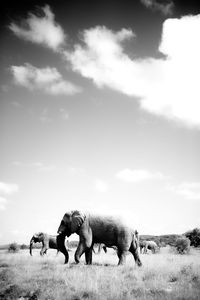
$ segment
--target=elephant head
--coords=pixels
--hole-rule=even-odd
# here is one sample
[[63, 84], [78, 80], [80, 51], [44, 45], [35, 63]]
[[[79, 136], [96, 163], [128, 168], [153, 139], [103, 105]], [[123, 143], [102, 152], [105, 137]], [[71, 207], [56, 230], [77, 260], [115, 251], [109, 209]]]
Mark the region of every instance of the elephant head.
[[37, 233], [35, 233], [31, 239], [30, 242], [30, 249], [29, 247], [30, 251], [30, 255], [32, 255], [32, 249], [33, 243], [41, 242], [44, 241], [44, 234], [41, 232]]
[[86, 217], [86, 216], [79, 211], [75, 210], [68, 213], [65, 213], [58, 229], [58, 233], [65, 236], [69, 237], [72, 234], [78, 231], [78, 230], [84, 222]]

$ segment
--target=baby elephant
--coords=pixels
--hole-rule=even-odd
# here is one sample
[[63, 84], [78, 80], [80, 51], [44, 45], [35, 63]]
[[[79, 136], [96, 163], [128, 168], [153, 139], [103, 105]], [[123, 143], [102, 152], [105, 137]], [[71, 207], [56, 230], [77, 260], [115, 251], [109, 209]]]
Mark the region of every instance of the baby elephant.
[[69, 257], [68, 252], [65, 246], [65, 237], [62, 235], [51, 235], [41, 232], [34, 234], [30, 241], [30, 255], [32, 255], [32, 249], [33, 243], [41, 242], [42, 244], [42, 248], [40, 252], [41, 257], [42, 256], [46, 253], [49, 248], [54, 249], [58, 249], [56, 250], [62, 252], [65, 257], [65, 265], [68, 261]]

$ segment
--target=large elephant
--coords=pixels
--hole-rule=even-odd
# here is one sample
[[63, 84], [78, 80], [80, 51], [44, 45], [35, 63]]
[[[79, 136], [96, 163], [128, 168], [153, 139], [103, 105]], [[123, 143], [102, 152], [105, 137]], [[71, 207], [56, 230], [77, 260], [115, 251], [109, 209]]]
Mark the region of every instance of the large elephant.
[[140, 241], [139, 246], [140, 244], [140, 253], [142, 253], [142, 250], [144, 254], [147, 254], [147, 250], [151, 250], [151, 251], [154, 255], [157, 249], [158, 250], [159, 248], [157, 244], [155, 244], [157, 243], [153, 241], [149, 241], [143, 240], [144, 241]]
[[65, 258], [65, 263], [67, 263], [69, 258], [68, 252], [65, 246], [65, 237], [62, 235], [51, 235], [41, 232], [34, 234], [30, 241], [30, 255], [32, 255], [32, 249], [33, 243], [42, 243], [42, 248], [40, 252], [41, 257], [42, 256], [46, 253], [49, 248], [56, 249], [64, 254]]
[[119, 265], [124, 264], [127, 252], [129, 251], [133, 254], [135, 261], [138, 266], [142, 265], [139, 255], [139, 241], [138, 232], [133, 230], [129, 228], [119, 220], [112, 217], [103, 216], [90, 214], [84, 214], [79, 211], [75, 210], [70, 212], [65, 213], [58, 229], [58, 233], [65, 236], [69, 236], [74, 233], [77, 233], [79, 236], [79, 243], [77, 249], [75, 253], [75, 261], [79, 263], [81, 255], [85, 253], [86, 264], [92, 264], [92, 250], [95, 243], [103, 243], [107, 247], [116, 246], [118, 249], [117, 254], [119, 258]]

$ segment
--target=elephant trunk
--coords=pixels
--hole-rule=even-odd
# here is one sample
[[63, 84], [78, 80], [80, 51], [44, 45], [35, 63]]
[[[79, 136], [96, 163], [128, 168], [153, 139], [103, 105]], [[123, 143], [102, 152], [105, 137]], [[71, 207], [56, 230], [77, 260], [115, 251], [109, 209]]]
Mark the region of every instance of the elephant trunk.
[[65, 257], [65, 264], [68, 263], [69, 257], [68, 251], [67, 250], [65, 246], [65, 235], [61, 234], [57, 235], [56, 242], [57, 240], [57, 247], [58, 251], [62, 252]]
[[30, 241], [30, 246], [29, 247], [31, 257], [32, 255], [32, 247], [34, 242], [33, 237]]

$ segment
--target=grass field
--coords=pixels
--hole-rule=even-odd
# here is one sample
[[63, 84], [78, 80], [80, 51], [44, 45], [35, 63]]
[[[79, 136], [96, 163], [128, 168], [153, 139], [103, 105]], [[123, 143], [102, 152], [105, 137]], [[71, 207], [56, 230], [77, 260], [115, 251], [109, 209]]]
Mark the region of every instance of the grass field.
[[70, 251], [70, 259], [68, 265], [64, 265], [64, 257], [60, 252], [57, 256], [55, 250], [48, 250], [48, 254], [44, 257], [40, 257], [38, 249], [33, 249], [33, 257], [30, 256], [28, 250], [22, 250], [17, 253], [9, 253], [4, 250], [0, 250], [0, 299], [30, 299], [34, 300], [39, 299], [57, 300], [102, 299], [116, 300], [131, 299], [191, 299], [200, 299], [200, 251], [192, 249], [189, 255], [179, 255], [174, 253], [168, 248], [162, 248], [160, 253], [154, 255], [150, 254], [140, 256], [144, 265], [140, 268], [136, 267], [132, 255], [128, 255], [126, 265], [117, 267], [117, 257], [113, 249], [109, 249], [108, 253], [93, 254], [93, 266], [84, 265], [84, 256], [79, 265], [74, 264], [74, 251]]

